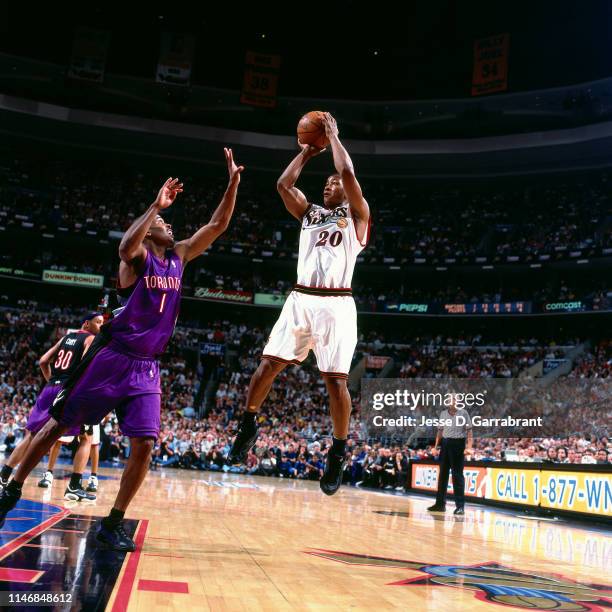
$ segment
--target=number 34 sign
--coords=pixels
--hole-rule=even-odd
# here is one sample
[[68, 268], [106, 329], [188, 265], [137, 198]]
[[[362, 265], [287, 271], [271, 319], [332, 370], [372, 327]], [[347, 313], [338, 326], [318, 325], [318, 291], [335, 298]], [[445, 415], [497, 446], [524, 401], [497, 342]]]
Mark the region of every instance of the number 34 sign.
[[507, 90], [509, 38], [509, 34], [505, 33], [474, 40], [474, 62], [471, 94], [474, 96]]

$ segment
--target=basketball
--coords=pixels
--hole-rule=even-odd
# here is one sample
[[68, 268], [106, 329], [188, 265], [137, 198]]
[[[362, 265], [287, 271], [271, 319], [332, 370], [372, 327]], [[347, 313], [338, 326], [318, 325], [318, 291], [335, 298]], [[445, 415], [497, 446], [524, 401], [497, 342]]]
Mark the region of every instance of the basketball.
[[312, 145], [317, 148], [322, 149], [329, 145], [329, 141], [325, 132], [325, 128], [322, 119], [322, 111], [310, 111], [303, 116], [299, 121], [297, 129], [298, 141], [302, 144]]

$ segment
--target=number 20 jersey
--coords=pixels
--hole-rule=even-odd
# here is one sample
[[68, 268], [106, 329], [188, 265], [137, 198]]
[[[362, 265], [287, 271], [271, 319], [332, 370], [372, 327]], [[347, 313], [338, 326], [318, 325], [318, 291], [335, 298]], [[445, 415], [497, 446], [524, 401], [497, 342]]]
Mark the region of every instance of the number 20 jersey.
[[352, 277], [357, 257], [367, 244], [370, 228], [369, 222], [362, 243], [357, 236], [355, 223], [348, 204], [343, 204], [333, 209], [329, 209], [323, 206], [311, 204], [303, 217], [299, 245], [299, 254], [297, 272], [297, 286], [336, 289], [351, 289]]

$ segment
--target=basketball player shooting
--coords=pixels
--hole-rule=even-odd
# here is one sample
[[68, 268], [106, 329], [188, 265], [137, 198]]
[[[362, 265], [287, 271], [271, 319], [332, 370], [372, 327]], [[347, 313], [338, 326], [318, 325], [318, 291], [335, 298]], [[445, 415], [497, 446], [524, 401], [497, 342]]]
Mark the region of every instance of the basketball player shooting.
[[115, 409], [122, 433], [130, 438], [130, 455], [121, 479], [119, 491], [109, 516], [103, 519], [96, 536], [98, 546], [115, 551], [135, 551], [135, 543], [126, 533], [122, 524], [124, 513], [146, 476], [154, 441], [159, 436], [161, 396], [158, 358], [164, 351], [173, 333], [179, 310], [183, 266], [204, 252], [227, 228], [233, 214], [242, 166], [236, 166], [231, 149], [224, 149], [230, 181], [224, 195], [208, 224], [200, 228], [191, 238], [175, 243], [171, 226], [160, 216], [161, 212], [171, 206], [183, 188], [178, 179], [168, 178], [147, 211], [134, 221], [123, 237], [119, 247], [120, 262], [118, 280], [124, 294], [129, 294], [122, 310], [104, 326], [72, 377], [61, 389], [51, 411], [53, 417], [33, 439], [14, 476], [0, 495], [0, 528], [4, 523], [7, 513], [14, 508], [20, 498], [23, 482], [57, 439], [74, 425], [99, 423], [107, 413]]
[[341, 484], [351, 412], [351, 400], [347, 386], [348, 375], [357, 340], [356, 308], [351, 289], [352, 276], [357, 256], [368, 243], [370, 228], [370, 211], [356, 177], [350, 156], [340, 141], [336, 120], [328, 113], [320, 113], [337, 172], [326, 180], [323, 195], [323, 205], [309, 204], [305, 196], [295, 185], [305, 164], [323, 150], [299, 143], [302, 149], [280, 177], [277, 184], [278, 191], [289, 213], [301, 222], [297, 283], [287, 299], [263, 352], [262, 359], [250, 383], [245, 414], [228, 457], [229, 464], [243, 463], [257, 436], [256, 416], [269, 392], [276, 376], [289, 364], [301, 364], [312, 348], [329, 395], [330, 412], [333, 423], [333, 440], [320, 483], [321, 491], [332, 496]]

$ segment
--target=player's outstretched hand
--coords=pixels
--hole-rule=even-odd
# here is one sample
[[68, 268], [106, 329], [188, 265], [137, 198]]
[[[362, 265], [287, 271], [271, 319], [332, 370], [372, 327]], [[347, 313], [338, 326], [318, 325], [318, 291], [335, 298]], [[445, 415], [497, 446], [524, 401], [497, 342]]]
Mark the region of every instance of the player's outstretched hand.
[[320, 149], [312, 145], [307, 144], [303, 144], [298, 140], [298, 144], [301, 149], [304, 156], [309, 159], [324, 152], [327, 149], [325, 148]]
[[240, 182], [240, 173], [244, 170], [244, 166], [237, 166], [234, 161], [233, 157], [233, 153], [231, 148], [224, 148], [224, 151], [228, 168], [229, 178], [230, 182]]
[[339, 134], [337, 123], [334, 117], [328, 112], [321, 113], [321, 120], [325, 128], [326, 135], [328, 139], [332, 137], [337, 137]]
[[178, 181], [180, 179], [169, 177], [159, 191], [156, 199], [154, 203], [160, 210], [167, 208], [173, 203], [177, 195], [183, 191], [183, 184]]

